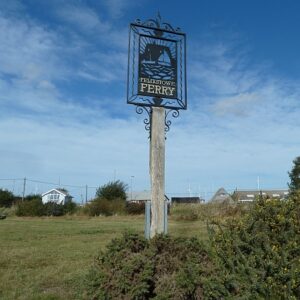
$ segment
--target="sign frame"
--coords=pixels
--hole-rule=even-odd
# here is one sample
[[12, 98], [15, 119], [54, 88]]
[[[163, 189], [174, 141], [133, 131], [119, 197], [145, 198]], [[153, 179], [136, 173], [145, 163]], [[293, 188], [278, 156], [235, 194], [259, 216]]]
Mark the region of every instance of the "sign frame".
[[[127, 103], [145, 107], [163, 107], [167, 109], [176, 110], [187, 110], [187, 91], [186, 68], [186, 34], [181, 32], [179, 28], [174, 29], [169, 23], [161, 23], [160, 17], [155, 20], [151, 19], [145, 22], [138, 20], [134, 23], [130, 23], [129, 34], [128, 69], [127, 80]], [[151, 46], [152, 52], [156, 54], [156, 58], [151, 61], [145, 57], [145, 53]], [[163, 53], [167, 60], [163, 65], [158, 62], [158, 52]], [[154, 73], [153, 68], [158, 70], [154, 77], [151, 75]]]

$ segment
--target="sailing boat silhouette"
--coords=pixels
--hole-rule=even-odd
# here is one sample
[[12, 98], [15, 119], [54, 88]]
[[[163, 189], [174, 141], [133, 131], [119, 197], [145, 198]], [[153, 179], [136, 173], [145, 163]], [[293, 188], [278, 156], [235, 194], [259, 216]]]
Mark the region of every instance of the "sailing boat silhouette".
[[168, 47], [160, 45], [156, 45], [155, 43], [151, 44], [148, 44], [145, 49], [144, 53], [142, 54], [140, 58], [142, 63], [149, 64], [158, 64], [170, 66], [172, 65], [172, 58], [170, 50]]

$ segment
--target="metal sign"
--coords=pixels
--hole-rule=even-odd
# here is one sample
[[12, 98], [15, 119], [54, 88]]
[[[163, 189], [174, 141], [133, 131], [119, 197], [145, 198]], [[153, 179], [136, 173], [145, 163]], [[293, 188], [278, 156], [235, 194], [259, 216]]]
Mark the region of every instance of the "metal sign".
[[138, 20], [134, 23], [130, 24], [128, 70], [127, 103], [142, 106], [151, 106], [163, 107], [174, 110], [187, 109], [186, 65], [186, 37], [184, 33], [180, 32], [180, 29], [174, 29], [170, 24], [161, 22], [160, 16], [155, 20], [151, 19], [145, 22]]

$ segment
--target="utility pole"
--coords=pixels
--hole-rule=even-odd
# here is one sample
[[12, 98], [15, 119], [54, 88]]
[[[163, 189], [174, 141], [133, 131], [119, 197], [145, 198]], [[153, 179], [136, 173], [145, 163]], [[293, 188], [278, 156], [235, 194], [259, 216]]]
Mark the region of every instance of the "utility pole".
[[86, 189], [85, 192], [86, 192], [85, 195], [85, 203], [87, 203], [88, 193], [88, 185], [86, 185], [85, 188]]
[[131, 202], [133, 198], [133, 180], [134, 176], [131, 176], [131, 200], [130, 198]]
[[150, 170], [151, 192], [151, 215], [150, 236], [151, 238], [158, 234], [164, 233], [164, 215], [165, 181], [165, 109], [162, 107], [152, 107], [151, 124], [150, 156]]
[[22, 201], [24, 201], [25, 196], [26, 182], [26, 177], [24, 177], [23, 182], [23, 190], [22, 197]]

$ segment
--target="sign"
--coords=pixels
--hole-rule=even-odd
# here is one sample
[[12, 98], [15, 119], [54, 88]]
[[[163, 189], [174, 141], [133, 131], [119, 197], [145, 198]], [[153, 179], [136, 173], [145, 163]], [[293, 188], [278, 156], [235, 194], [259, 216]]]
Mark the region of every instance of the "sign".
[[176, 41], [166, 39], [152, 38], [142, 35], [139, 42], [139, 53], [138, 94], [157, 97], [177, 98], [177, 54]]
[[135, 23], [130, 24], [129, 46], [127, 103], [142, 106], [155, 106], [178, 110], [187, 108], [186, 67], [186, 47], [185, 34], [178, 29], [174, 30], [172, 26], [167, 23], [161, 23], [159, 19], [154, 20], [149, 20], [143, 23], [139, 20]]

